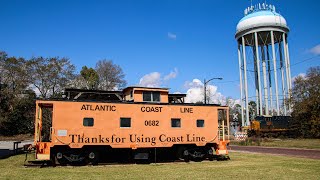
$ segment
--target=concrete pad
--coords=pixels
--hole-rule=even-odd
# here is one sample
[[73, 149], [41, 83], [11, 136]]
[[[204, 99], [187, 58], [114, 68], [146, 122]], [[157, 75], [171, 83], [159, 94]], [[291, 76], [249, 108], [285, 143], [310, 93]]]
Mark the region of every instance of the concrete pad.
[[[0, 141], [0, 159], [3, 158], [9, 157], [10, 156], [14, 154], [14, 142], [18, 142], [16, 141]], [[29, 144], [33, 144], [33, 140], [29, 140], [25, 141], [20, 141], [22, 142], [18, 144], [18, 148], [23, 148], [24, 145]]]

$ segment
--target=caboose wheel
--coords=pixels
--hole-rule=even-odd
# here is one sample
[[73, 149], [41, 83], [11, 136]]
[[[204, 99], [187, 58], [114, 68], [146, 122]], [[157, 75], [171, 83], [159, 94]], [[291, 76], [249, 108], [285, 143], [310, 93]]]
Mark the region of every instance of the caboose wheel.
[[57, 163], [62, 166], [63, 166], [67, 165], [68, 161], [64, 156], [63, 158], [63, 154], [60, 152], [59, 152], [55, 154], [55, 165]]
[[99, 156], [98, 152], [96, 151], [92, 151], [88, 153], [87, 158], [89, 163], [93, 165], [97, 165], [98, 164]]
[[209, 161], [213, 161], [214, 160], [213, 151], [211, 148], [208, 150], [208, 159]]
[[187, 149], [188, 148], [184, 146], [180, 146], [180, 148], [179, 146], [176, 152], [176, 158], [180, 160], [184, 160], [185, 162], [189, 162], [189, 153]]
[[184, 160], [185, 162], [189, 162], [190, 160], [189, 155], [189, 151], [188, 150], [184, 150], [183, 154]]

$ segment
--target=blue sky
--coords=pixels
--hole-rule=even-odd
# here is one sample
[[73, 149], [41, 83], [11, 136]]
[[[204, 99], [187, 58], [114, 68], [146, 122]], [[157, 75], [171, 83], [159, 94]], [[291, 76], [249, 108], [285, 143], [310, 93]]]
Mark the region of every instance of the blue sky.
[[[217, 86], [217, 90], [221, 95], [239, 98], [239, 74], [238, 67], [237, 46], [234, 36], [237, 23], [243, 16], [243, 10], [250, 5], [250, 0], [226, 0], [222, 1], [204, 0], [107, 0], [103, 1], [63, 0], [48, 1], [6, 0], [0, 0], [0, 17], [1, 21], [0, 36], [0, 50], [7, 52], [11, 56], [19, 56], [27, 58], [34, 56], [43, 56], [48, 57], [57, 56], [70, 58], [71, 62], [76, 66], [78, 72], [83, 65], [94, 67], [97, 61], [103, 59], [110, 59], [122, 67], [129, 85], [139, 84], [141, 78], [147, 75], [157, 85], [171, 88], [171, 92], [187, 92], [189, 83], [196, 79], [208, 79], [214, 77], [223, 77], [223, 81], [211, 81], [212, 85]], [[290, 58], [292, 66], [291, 71], [293, 77], [306, 71], [308, 67], [320, 65], [319, 56], [310, 60], [298, 63], [320, 53], [317, 49], [310, 50], [320, 44], [320, 1], [308, 0], [301, 1], [275, 0], [268, 0], [267, 2], [275, 5], [278, 12], [285, 17], [290, 29], [289, 38]], [[252, 0], [254, 4], [265, 1]]]

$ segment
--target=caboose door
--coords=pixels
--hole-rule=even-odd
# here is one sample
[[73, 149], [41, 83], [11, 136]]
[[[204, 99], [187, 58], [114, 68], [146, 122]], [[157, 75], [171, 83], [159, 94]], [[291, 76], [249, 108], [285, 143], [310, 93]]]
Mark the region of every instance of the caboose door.
[[35, 138], [34, 142], [36, 149], [35, 156], [37, 160], [50, 160], [51, 132], [52, 121], [53, 109], [53, 104], [47, 103], [38, 103], [37, 101], [36, 106], [36, 110], [35, 131]]

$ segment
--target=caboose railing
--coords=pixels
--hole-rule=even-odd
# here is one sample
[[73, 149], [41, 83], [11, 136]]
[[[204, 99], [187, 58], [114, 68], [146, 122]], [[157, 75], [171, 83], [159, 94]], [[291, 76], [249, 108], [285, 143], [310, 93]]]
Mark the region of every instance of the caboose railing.
[[229, 126], [230, 126], [229, 121], [229, 109], [227, 106], [226, 108], [220, 109], [218, 109], [218, 125], [219, 139], [220, 141], [224, 141], [229, 140], [230, 135], [230, 131]]

